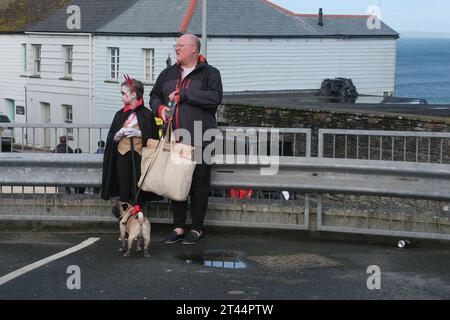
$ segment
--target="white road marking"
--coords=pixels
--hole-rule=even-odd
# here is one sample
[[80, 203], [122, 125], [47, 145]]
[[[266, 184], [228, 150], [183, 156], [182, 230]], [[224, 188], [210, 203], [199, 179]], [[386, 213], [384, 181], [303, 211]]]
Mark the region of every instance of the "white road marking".
[[57, 260], [87, 247], [101, 239], [99, 238], [90, 238], [85, 241], [73, 247], [61, 252], [41, 260], [26, 266], [8, 274], [0, 277], [0, 286], [14, 279], [31, 271], [40, 267], [48, 264], [53, 261]]

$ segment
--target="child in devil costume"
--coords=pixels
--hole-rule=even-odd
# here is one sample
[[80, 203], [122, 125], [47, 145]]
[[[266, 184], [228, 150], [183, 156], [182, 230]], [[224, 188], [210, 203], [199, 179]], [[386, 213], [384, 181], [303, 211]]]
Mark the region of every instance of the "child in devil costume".
[[148, 139], [159, 139], [158, 130], [152, 111], [144, 106], [143, 99], [144, 88], [143, 83], [125, 76], [126, 81], [121, 84], [122, 101], [125, 106], [116, 113], [111, 125], [108, 135], [104, 154], [101, 198], [105, 200], [119, 196], [121, 202], [127, 202], [135, 206], [135, 214], [143, 211], [146, 207], [146, 201], [153, 200], [160, 200], [159, 196], [141, 191], [136, 199], [138, 187], [137, 186], [141, 173], [141, 165], [142, 147], [146, 145]]

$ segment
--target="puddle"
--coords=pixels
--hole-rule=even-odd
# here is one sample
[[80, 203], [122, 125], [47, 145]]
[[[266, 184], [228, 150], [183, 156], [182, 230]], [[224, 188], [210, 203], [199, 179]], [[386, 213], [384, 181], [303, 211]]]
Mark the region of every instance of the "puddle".
[[247, 267], [247, 265], [239, 259], [239, 254], [235, 252], [230, 252], [227, 251], [223, 252], [207, 252], [199, 254], [193, 253], [189, 253], [178, 256], [176, 258], [183, 261], [188, 264], [201, 265], [207, 267], [219, 268], [228, 269], [243, 269]]

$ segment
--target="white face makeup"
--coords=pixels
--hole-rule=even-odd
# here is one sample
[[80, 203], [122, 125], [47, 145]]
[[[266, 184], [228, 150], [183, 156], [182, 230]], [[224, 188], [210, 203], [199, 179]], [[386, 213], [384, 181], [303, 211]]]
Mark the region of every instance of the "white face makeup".
[[121, 89], [122, 99], [121, 97], [123, 104], [127, 105], [130, 104], [135, 96], [127, 86], [122, 86]]

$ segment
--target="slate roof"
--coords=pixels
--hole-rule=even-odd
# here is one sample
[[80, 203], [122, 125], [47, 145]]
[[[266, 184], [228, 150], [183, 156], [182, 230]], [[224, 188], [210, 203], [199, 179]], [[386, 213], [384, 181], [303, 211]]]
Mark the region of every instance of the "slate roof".
[[[399, 34], [383, 23], [381, 30], [370, 30], [367, 26], [367, 17], [341, 16], [324, 16], [324, 27], [318, 26], [318, 15], [309, 15], [305, 16], [296, 14], [264, 0], [208, 0], [208, 36], [238, 36], [261, 37], [271, 36], [274, 37], [301, 37], [346, 36], [384, 36], [397, 37]], [[201, 4], [195, 14], [188, 30], [190, 33], [201, 34]]]
[[297, 17], [300, 20], [307, 26], [308, 34], [312, 35], [329, 36], [384, 36], [392, 36], [397, 37], [400, 35], [381, 20], [381, 29], [368, 29], [367, 23], [370, 16], [357, 16], [335, 15], [323, 15], [323, 26], [318, 25], [318, 15], [304, 15], [298, 14]]
[[[180, 34], [180, 26], [187, 12], [190, 2], [189, 0], [141, 0], [136, 2], [120, 15], [111, 20], [96, 30], [99, 33], [128, 33], [137, 34], [141, 33], [150, 34]], [[197, 8], [198, 11], [198, 3]]]
[[[201, 18], [202, 0], [74, 0], [70, 1], [57, 0], [46, 1], [61, 9], [49, 11], [47, 16], [42, 21], [26, 27], [26, 31], [53, 32], [84, 32], [102, 34], [135, 34], [158, 35], [177, 35], [183, 33], [201, 34], [202, 23]], [[400, 35], [383, 22], [381, 30], [370, 30], [367, 26], [367, 16], [346, 16], [324, 15], [324, 26], [318, 26], [318, 15], [296, 14], [280, 7], [266, 0], [208, 0], [208, 37], [326, 37], [337, 36], [360, 37], [396, 37]], [[69, 4], [79, 5], [81, 9], [81, 30], [71, 31], [66, 29], [66, 9]]]
[[[295, 36], [302, 32], [303, 27], [302, 24], [296, 17], [278, 9], [265, 1], [257, 0], [230, 0], [224, 1], [216, 0], [208, 1], [208, 36]], [[191, 23], [188, 29], [188, 32], [200, 35], [202, 23], [201, 1], [194, 15]]]
[[[102, 26], [125, 12], [131, 6], [135, 4], [139, 0], [71, 0], [69, 4], [58, 10], [46, 19], [27, 28], [26, 31], [39, 32], [81, 32], [94, 33]], [[77, 5], [80, 7], [81, 15], [81, 30], [67, 30], [66, 21], [69, 15], [66, 12], [68, 5]]]

